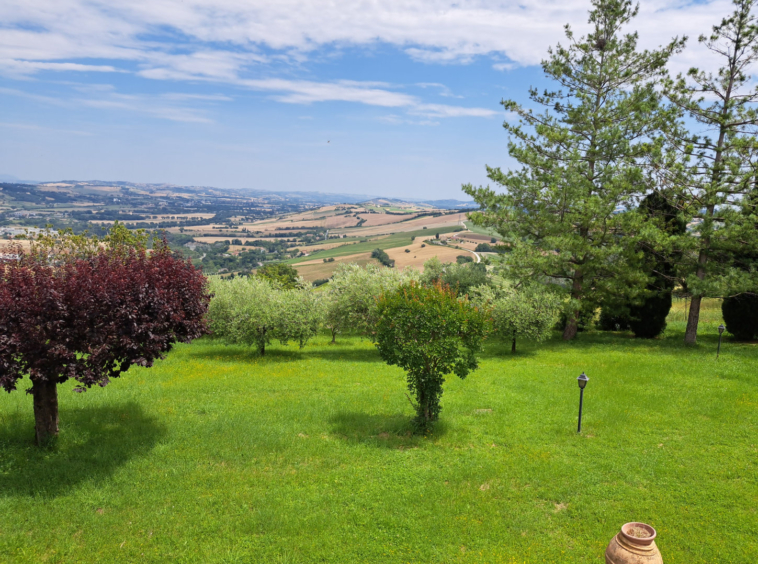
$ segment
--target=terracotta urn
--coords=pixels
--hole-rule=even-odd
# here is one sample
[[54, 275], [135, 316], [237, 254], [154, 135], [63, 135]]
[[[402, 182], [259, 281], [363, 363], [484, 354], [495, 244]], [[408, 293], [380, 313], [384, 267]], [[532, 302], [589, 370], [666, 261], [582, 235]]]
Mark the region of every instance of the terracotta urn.
[[631, 522], [623, 525], [620, 532], [610, 541], [605, 553], [605, 564], [662, 564], [663, 562], [660, 552], [655, 543], [656, 532], [654, 528], [647, 524], [636, 522]]

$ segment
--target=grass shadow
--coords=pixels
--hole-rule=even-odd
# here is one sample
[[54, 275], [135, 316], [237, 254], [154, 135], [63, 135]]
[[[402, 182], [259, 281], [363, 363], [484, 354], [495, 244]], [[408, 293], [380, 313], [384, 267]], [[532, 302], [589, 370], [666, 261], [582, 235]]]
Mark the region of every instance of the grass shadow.
[[383, 362], [375, 349], [356, 349], [337, 346], [307, 346], [302, 350], [295, 348], [284, 348], [275, 345], [267, 349], [264, 356], [260, 356], [255, 349], [233, 345], [218, 344], [212, 348], [205, 347], [187, 352], [188, 356], [211, 361], [235, 363], [246, 362], [282, 363], [306, 360], [311, 358], [329, 361], [348, 362]]
[[[715, 356], [718, 335], [716, 331], [702, 332], [698, 334], [696, 345], [689, 345], [684, 343], [684, 331], [672, 330], [667, 329], [664, 335], [650, 339], [635, 337], [633, 333], [629, 331], [610, 332], [610, 331], [592, 330], [579, 332], [575, 339], [563, 342], [560, 332], [554, 331], [550, 339], [543, 343], [534, 345], [532, 350], [549, 347], [554, 351], [563, 349], [581, 351], [601, 347], [619, 347], [632, 352], [639, 351], [647, 353], [654, 349], [657, 353], [670, 354], [678, 354], [686, 350], [690, 354], [697, 354], [707, 357], [711, 355]], [[735, 345], [743, 345], [747, 344], [724, 338], [722, 345], [722, 353], [724, 343]], [[743, 351], [750, 352], [749, 347], [742, 347]], [[734, 346], [736, 351], [741, 347]]]
[[355, 349], [341, 348], [337, 346], [326, 348], [321, 347], [313, 350], [304, 350], [299, 353], [304, 358], [310, 357], [330, 361], [366, 362], [379, 363], [383, 362], [378, 352], [375, 348], [371, 349]]
[[516, 352], [512, 352], [511, 347], [511, 343], [500, 339], [489, 339], [484, 342], [482, 350], [478, 355], [480, 359], [499, 359], [503, 360], [512, 359], [521, 359], [525, 358], [536, 357], [538, 353], [538, 349], [539, 345], [535, 345], [526, 341], [518, 344]]
[[368, 414], [360, 412], [346, 412], [342, 411], [330, 418], [333, 434], [350, 443], [371, 445], [380, 448], [396, 449], [400, 450], [421, 447], [437, 439], [446, 433], [447, 429], [444, 421], [436, 422], [431, 432], [425, 435], [414, 434], [412, 425], [411, 416], [404, 414]]
[[17, 417], [0, 430], [0, 497], [19, 497], [24, 496], [53, 498], [66, 493], [82, 482], [107, 480], [120, 467], [133, 458], [148, 453], [165, 434], [165, 428], [152, 416], [145, 414], [141, 406], [133, 401], [119, 405], [73, 409], [60, 409], [60, 435], [52, 446], [45, 448], [37, 447], [33, 442], [33, 420], [28, 417]]

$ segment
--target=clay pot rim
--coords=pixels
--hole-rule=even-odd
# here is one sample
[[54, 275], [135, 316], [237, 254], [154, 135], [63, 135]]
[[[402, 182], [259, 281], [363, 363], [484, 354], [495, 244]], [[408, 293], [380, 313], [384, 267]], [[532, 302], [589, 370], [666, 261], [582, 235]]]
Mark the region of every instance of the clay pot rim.
[[[625, 540], [633, 544], [645, 546], [652, 544], [657, 535], [656, 530], [651, 525], [640, 522], [630, 522], [625, 524], [621, 528], [621, 534]], [[650, 536], [642, 538], [636, 537], [628, 534], [626, 531], [633, 526], [637, 526], [642, 527], [652, 532]]]

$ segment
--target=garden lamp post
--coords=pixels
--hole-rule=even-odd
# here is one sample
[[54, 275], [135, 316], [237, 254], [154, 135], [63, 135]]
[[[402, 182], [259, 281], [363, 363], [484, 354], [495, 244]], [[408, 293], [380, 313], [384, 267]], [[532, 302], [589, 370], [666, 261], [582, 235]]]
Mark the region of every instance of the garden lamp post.
[[583, 403], [583, 395], [584, 389], [589, 379], [584, 372], [577, 378], [577, 379], [580, 390], [579, 416], [578, 419], [578, 428], [577, 432], [580, 433], [581, 431], [582, 409]]
[[721, 344], [722, 336], [725, 330], [725, 326], [721, 323], [718, 328], [719, 338], [717, 350], [717, 360], [719, 356]]

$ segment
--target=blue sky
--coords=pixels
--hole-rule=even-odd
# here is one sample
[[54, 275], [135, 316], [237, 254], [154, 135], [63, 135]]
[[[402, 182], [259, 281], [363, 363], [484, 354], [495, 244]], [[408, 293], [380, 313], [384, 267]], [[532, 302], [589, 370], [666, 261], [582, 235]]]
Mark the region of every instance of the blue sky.
[[[546, 86], [538, 65], [549, 46], [563, 40], [562, 26], [569, 22], [578, 33], [585, 29], [589, 1], [479, 1], [405, 0], [401, 3], [360, 0], [307, 1], [181, 0], [10, 0], [0, 6], [0, 174], [30, 180], [97, 179], [276, 190], [308, 190], [421, 198], [463, 198], [461, 183], [487, 184], [483, 165], [509, 167], [500, 99], [511, 98], [525, 103], [528, 86]], [[642, 3], [636, 26], [643, 47], [654, 47], [679, 34], [695, 38], [732, 11], [728, 1], [687, 2], [656, 0]], [[705, 62], [693, 39], [688, 50], [671, 63], [674, 72]]]

